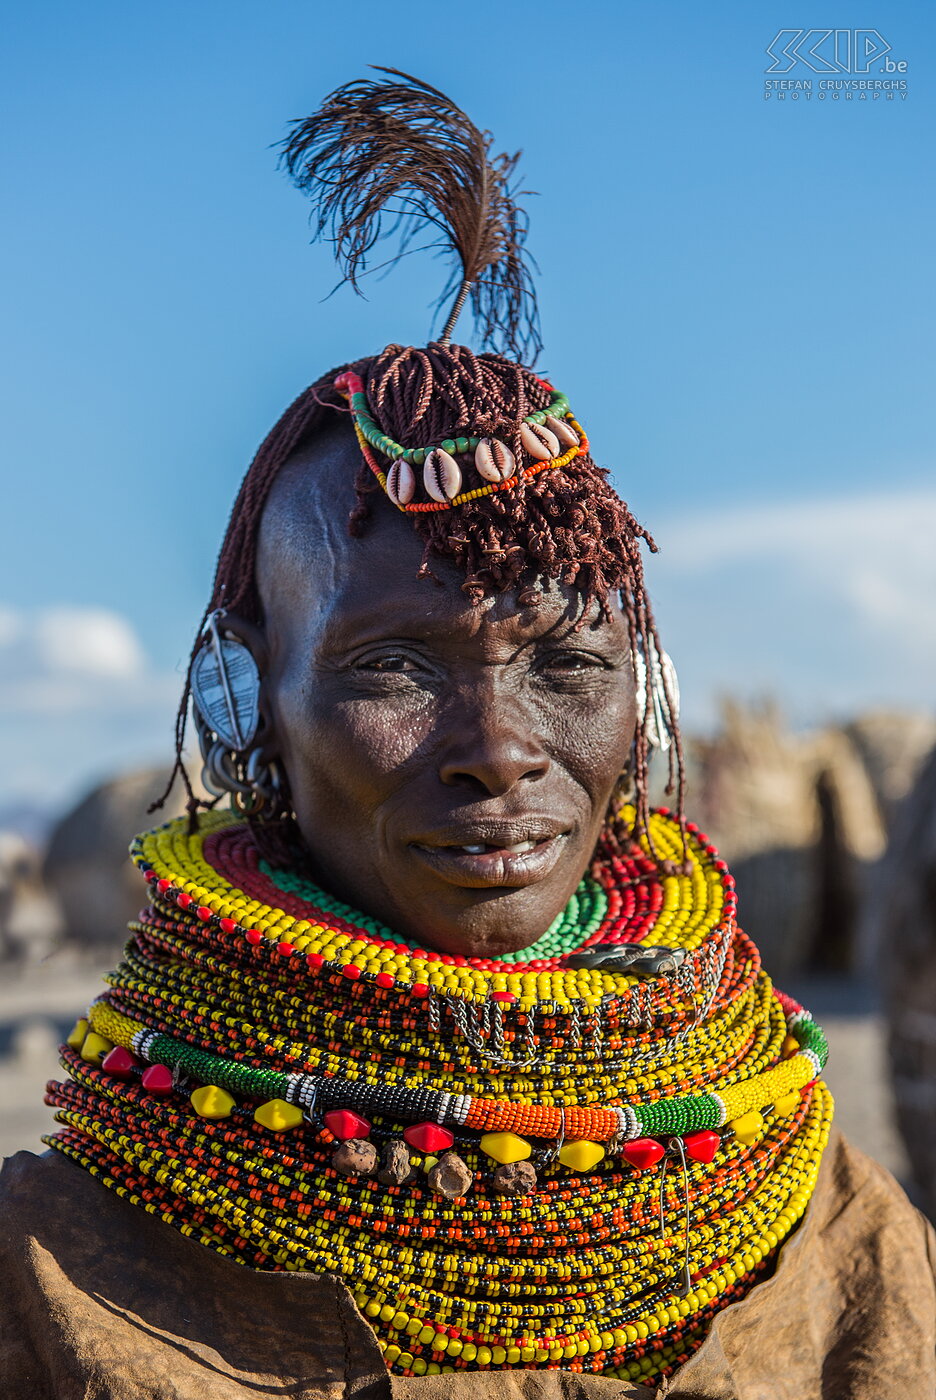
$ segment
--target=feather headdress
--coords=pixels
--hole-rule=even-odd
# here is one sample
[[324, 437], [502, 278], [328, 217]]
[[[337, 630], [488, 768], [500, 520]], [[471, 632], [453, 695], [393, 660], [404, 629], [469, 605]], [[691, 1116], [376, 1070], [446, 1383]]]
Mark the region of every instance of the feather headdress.
[[378, 68], [388, 79], [352, 81], [333, 91], [313, 116], [295, 121], [282, 146], [282, 162], [297, 186], [311, 197], [317, 236], [330, 236], [345, 278], [357, 291], [376, 244], [396, 233], [399, 247], [386, 263], [393, 263], [413, 249], [413, 241], [427, 225], [438, 231], [438, 240], [427, 246], [448, 249], [457, 261], [439, 304], [457, 292], [440, 339], [446, 345], [465, 300], [469, 298], [483, 345], [529, 364], [541, 348], [535, 297], [525, 249], [527, 221], [510, 184], [520, 153], [491, 155], [491, 134], [479, 130], [456, 104], [432, 86], [393, 68]]

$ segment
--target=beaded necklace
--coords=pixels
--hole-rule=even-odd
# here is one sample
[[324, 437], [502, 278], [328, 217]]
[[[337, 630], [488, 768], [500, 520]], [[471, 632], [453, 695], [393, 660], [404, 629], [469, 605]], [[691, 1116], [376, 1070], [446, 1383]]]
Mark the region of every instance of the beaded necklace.
[[685, 859], [680, 825], [663, 809], [627, 854], [601, 856], [555, 925], [519, 959], [471, 960], [413, 946], [296, 875], [264, 865], [244, 820], [212, 812], [192, 837], [179, 820], [137, 839], [131, 852], [151, 895], [106, 992], [77, 1024], [61, 1054], [70, 1078], [47, 1088], [61, 1130], [45, 1140], [122, 1195], [204, 1244], [251, 1268], [332, 1271], [347, 1282], [394, 1373], [408, 1375], [504, 1367], [560, 1368], [655, 1383], [701, 1345], [713, 1314], [762, 1278], [809, 1202], [831, 1118], [831, 1097], [818, 1076], [827, 1056], [824, 1036], [809, 1014], [774, 988], [735, 918], [734, 886], [725, 864], [694, 825], [688, 823]]

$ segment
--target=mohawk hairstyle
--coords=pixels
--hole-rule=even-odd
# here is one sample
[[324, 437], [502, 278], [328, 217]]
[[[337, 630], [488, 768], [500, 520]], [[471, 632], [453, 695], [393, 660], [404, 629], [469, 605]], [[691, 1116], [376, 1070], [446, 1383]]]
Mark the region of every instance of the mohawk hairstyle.
[[[425, 223], [438, 228], [461, 265], [461, 287], [446, 328], [449, 332], [469, 288], [483, 343], [499, 341], [512, 358], [493, 348], [478, 354], [443, 337], [423, 348], [388, 345], [381, 353], [327, 373], [294, 401], [263, 442], [240, 487], [219, 556], [212, 594], [193, 646], [192, 661], [204, 643], [206, 618], [221, 606], [259, 625], [262, 618], [256, 575], [257, 543], [264, 508], [280, 468], [336, 414], [351, 414], [334, 381], [349, 368], [362, 378], [373, 419], [402, 446], [415, 447], [470, 434], [499, 437], [519, 456], [521, 423], [549, 403], [550, 387], [516, 360], [517, 346], [538, 345], [535, 303], [521, 252], [525, 222], [505, 186], [517, 158], [489, 160], [489, 142], [441, 92], [393, 70], [394, 81], [351, 83], [333, 93], [313, 117], [294, 124], [283, 159], [299, 185], [312, 195], [320, 235], [329, 226], [348, 280], [355, 286], [373, 246], [382, 234], [381, 216], [388, 212], [402, 229], [400, 255]], [[582, 622], [594, 602], [607, 617], [614, 594], [625, 611], [632, 649], [646, 657], [662, 650], [644, 584], [641, 544], [656, 552], [654, 542], [610, 485], [607, 473], [584, 451], [569, 462], [443, 512], [418, 513], [411, 517], [425, 545], [420, 575], [431, 576], [432, 557], [448, 558], [464, 569], [464, 590], [475, 604], [489, 594], [516, 588], [520, 605], [536, 605], [542, 580], [556, 580], [579, 591]], [[632, 778], [637, 816], [632, 830], [611, 814], [601, 840], [606, 854], [614, 854], [648, 826], [648, 752], [652, 705], [647, 702], [635, 741]], [[263, 853], [276, 863], [296, 858], [295, 833], [287, 813], [283, 821], [253, 821]], [[348, 527], [352, 537], [364, 534], [379, 487], [363, 459]], [[182, 757], [190, 690], [187, 680], [176, 720], [176, 762], [160, 807], [178, 775], [185, 784], [192, 821], [203, 804], [194, 794]], [[682, 823], [684, 770], [680, 735], [674, 721], [668, 792], [676, 783]], [[675, 708], [664, 676], [671, 715]]]

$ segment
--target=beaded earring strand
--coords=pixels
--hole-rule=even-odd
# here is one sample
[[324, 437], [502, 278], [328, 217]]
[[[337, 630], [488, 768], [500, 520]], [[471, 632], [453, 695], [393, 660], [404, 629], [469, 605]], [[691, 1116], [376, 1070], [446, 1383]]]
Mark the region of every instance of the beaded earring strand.
[[[48, 1088], [61, 1130], [47, 1141], [119, 1192], [208, 1246], [254, 1268], [331, 1270], [346, 1280], [375, 1330], [390, 1370], [409, 1375], [504, 1366], [557, 1367], [651, 1381], [670, 1372], [701, 1343], [714, 1311], [742, 1295], [763, 1273], [808, 1203], [829, 1125], [832, 1102], [818, 1075], [827, 1054], [820, 1028], [765, 978], [756, 949], [735, 924], [733, 881], [704, 836], [689, 826], [689, 869], [672, 859], [682, 852], [682, 830], [666, 812], [656, 812], [650, 835], [627, 854], [600, 860], [552, 931], [516, 960], [463, 960], [404, 944], [389, 930], [259, 859], [246, 822], [215, 812], [194, 837], [177, 821], [139, 839], [132, 852], [153, 896], [105, 993], [76, 1027], [62, 1056], [71, 1078]], [[666, 972], [613, 971], [619, 962]]]

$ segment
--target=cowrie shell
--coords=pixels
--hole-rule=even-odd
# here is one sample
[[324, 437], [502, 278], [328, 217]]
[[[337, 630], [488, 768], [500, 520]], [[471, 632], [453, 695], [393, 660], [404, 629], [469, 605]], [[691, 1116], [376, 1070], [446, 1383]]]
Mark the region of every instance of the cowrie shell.
[[482, 437], [475, 451], [475, 466], [480, 476], [491, 482], [499, 482], [506, 481], [516, 473], [516, 464], [514, 456], [507, 446], [498, 439]]
[[452, 456], [441, 448], [433, 448], [426, 458], [423, 473], [425, 489], [434, 500], [445, 503], [458, 495], [462, 484], [462, 473], [458, 464]]
[[392, 502], [399, 507], [407, 505], [413, 498], [416, 488], [416, 477], [409, 463], [405, 459], [401, 458], [393, 462], [386, 475], [386, 492]]
[[520, 441], [525, 451], [533, 458], [540, 461], [548, 461], [560, 455], [560, 442], [553, 432], [543, 426], [523, 422], [520, 429]]
[[580, 441], [579, 436], [567, 422], [550, 415], [545, 419], [544, 426], [553, 433], [561, 445], [567, 448], [578, 446]]

